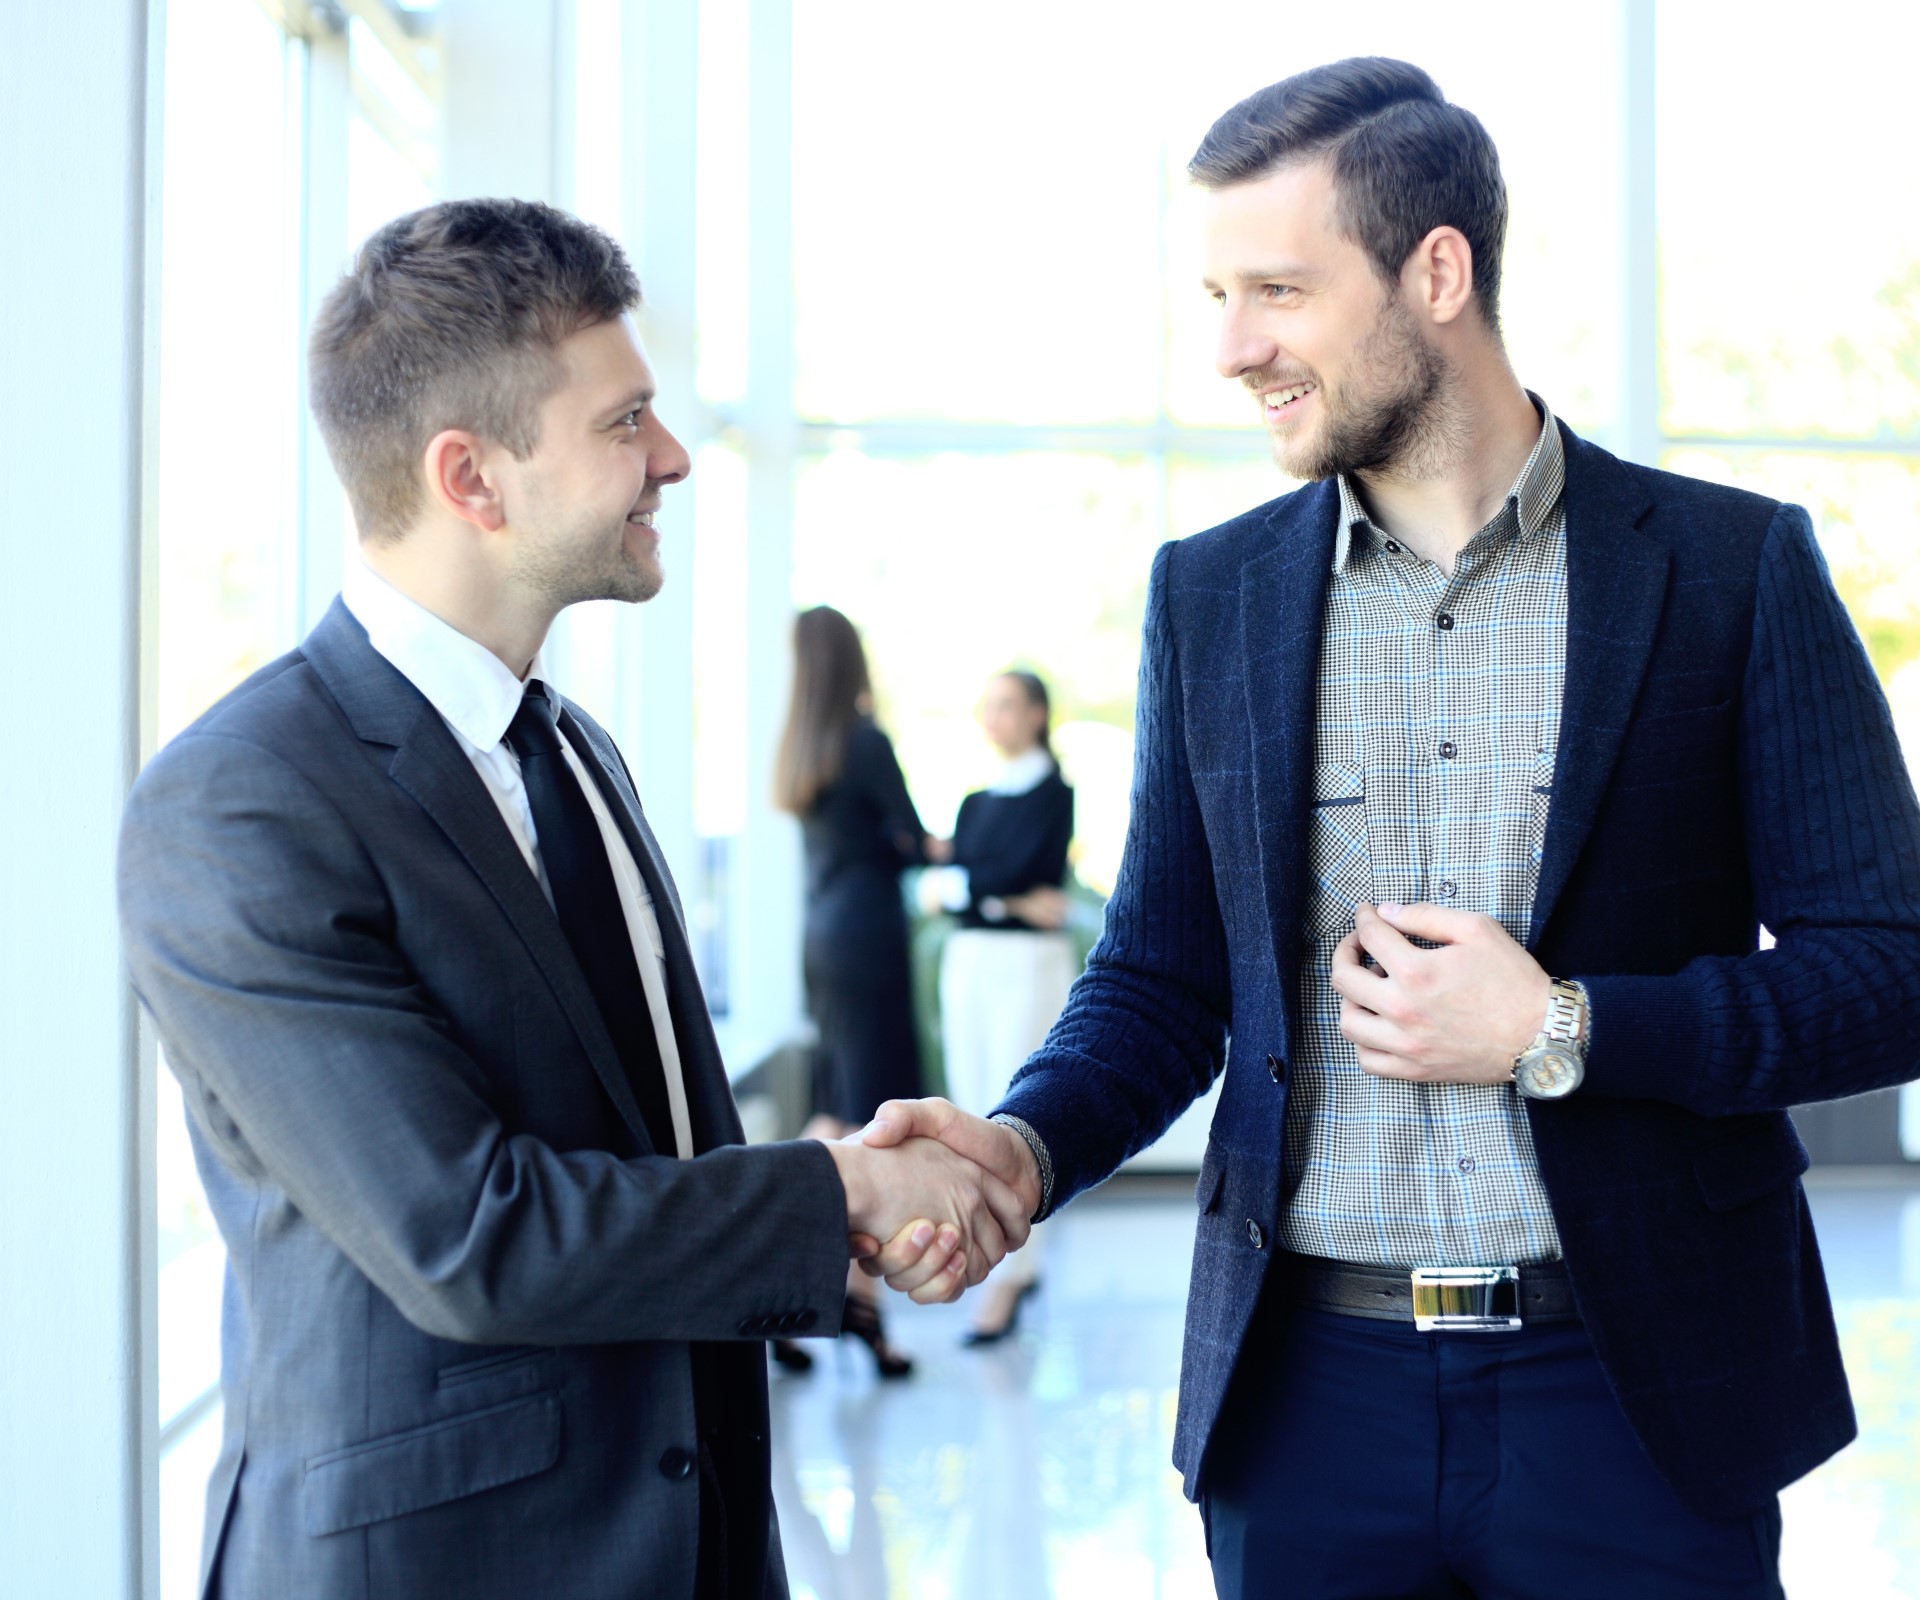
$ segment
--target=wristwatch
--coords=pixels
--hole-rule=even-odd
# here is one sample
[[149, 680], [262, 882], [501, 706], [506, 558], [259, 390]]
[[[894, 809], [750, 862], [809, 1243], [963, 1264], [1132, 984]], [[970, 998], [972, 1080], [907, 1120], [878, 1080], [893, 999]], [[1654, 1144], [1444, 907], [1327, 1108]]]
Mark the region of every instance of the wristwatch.
[[1590, 1040], [1590, 1008], [1587, 990], [1576, 980], [1552, 980], [1545, 1025], [1528, 1047], [1513, 1060], [1513, 1080], [1519, 1093], [1530, 1098], [1548, 1100], [1563, 1098], [1578, 1088], [1584, 1077], [1584, 1067]]

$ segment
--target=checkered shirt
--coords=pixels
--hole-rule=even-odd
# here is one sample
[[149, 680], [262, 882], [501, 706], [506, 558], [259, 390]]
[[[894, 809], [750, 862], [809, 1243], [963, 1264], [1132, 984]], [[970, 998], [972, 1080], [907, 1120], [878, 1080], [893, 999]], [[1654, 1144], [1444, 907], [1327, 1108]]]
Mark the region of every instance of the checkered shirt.
[[1560, 1243], [1521, 1101], [1512, 1085], [1412, 1084], [1366, 1075], [1339, 1029], [1340, 999], [1329, 984], [1332, 952], [1352, 926], [1356, 902], [1431, 903], [1489, 914], [1524, 943], [1536, 891], [1550, 797], [1564, 675], [1567, 608], [1563, 445], [1550, 411], [1535, 398], [1544, 419], [1538, 441], [1497, 515], [1464, 547], [1451, 577], [1398, 544], [1372, 521], [1347, 477], [1339, 478], [1342, 521], [1323, 618], [1310, 850], [1312, 884], [1305, 910], [1299, 1035], [1287, 1105], [1282, 1243], [1295, 1253], [1395, 1266], [1533, 1262], [1559, 1257]]

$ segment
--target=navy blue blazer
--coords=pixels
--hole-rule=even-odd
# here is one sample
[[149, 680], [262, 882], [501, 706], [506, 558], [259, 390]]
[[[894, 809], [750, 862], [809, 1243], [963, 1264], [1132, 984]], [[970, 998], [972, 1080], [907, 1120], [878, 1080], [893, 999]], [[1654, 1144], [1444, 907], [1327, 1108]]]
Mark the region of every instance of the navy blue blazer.
[[[1855, 1428], [1816, 1242], [1798, 1179], [1808, 1162], [1785, 1108], [1889, 1085], [1920, 1075], [1920, 815], [1882, 694], [1799, 508], [1623, 462], [1563, 430], [1567, 449], [1568, 651], [1557, 773], [1528, 946], [1548, 970], [1588, 984], [1595, 1026], [1586, 1084], [1570, 1099], [1527, 1107], [1577, 1300], [1615, 1394], [1653, 1461], [1689, 1503], [1709, 1516], [1744, 1514], [1847, 1442]], [[1174, 1455], [1191, 1496], [1201, 1491], [1208, 1443], [1273, 1251], [1305, 900], [1319, 640], [1339, 504], [1331, 482], [1310, 486], [1158, 552], [1149, 590], [1138, 703], [1132, 826], [1103, 937], [1047, 1042], [1017, 1076], [1003, 1105], [1047, 1140], [1061, 1204], [1152, 1142], [1226, 1064], [1203, 1170]]]

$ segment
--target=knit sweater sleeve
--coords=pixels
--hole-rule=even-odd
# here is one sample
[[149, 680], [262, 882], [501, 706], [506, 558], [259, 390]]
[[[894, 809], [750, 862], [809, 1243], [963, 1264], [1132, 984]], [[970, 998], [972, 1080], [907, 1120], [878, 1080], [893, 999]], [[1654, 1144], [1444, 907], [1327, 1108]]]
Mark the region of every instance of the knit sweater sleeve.
[[999, 1110], [1021, 1119], [1046, 1143], [1054, 1176], [1053, 1207], [1107, 1177], [1127, 1158], [1154, 1141], [1210, 1083], [1222, 1063], [1230, 1008], [1227, 949], [1208, 843], [1189, 765], [1182, 684], [1171, 612], [1172, 566], [1179, 545], [1168, 544], [1157, 555], [1149, 584], [1140, 669], [1130, 827], [1114, 894], [1107, 907], [1104, 931], [1046, 1042], [1017, 1074]]

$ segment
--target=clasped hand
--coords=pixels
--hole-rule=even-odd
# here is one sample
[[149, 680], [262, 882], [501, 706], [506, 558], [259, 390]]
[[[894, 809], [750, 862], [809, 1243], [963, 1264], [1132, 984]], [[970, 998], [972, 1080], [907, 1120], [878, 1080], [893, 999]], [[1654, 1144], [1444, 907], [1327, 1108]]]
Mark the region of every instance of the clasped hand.
[[[1552, 981], [1537, 961], [1492, 917], [1425, 904], [1408, 906], [1357, 906], [1355, 928], [1334, 951], [1330, 982], [1342, 999], [1339, 1029], [1355, 1046], [1360, 1068], [1376, 1076], [1417, 1082], [1491, 1084], [1509, 1080], [1514, 1061], [1544, 1024]], [[1414, 938], [1428, 940], [1438, 948], [1421, 948]]]
[[943, 1099], [886, 1102], [865, 1129], [830, 1146], [846, 1187], [852, 1247], [864, 1270], [920, 1303], [949, 1302], [984, 1279], [1005, 1255], [1025, 1244], [1030, 1220], [1040, 1203], [1039, 1173], [1025, 1142], [1009, 1128], [963, 1112]]

